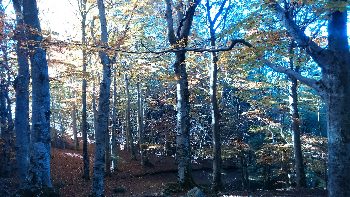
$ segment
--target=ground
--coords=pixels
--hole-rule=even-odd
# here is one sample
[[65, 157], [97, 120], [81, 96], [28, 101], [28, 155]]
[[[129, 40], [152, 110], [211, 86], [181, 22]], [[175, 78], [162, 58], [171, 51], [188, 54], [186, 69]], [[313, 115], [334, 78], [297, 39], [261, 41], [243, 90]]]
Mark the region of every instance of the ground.
[[[119, 164], [118, 171], [106, 178], [106, 196], [163, 196], [165, 189], [169, 187], [170, 183], [177, 183], [175, 159], [171, 157], [151, 156], [150, 160], [153, 165], [152, 167], [142, 167], [139, 160], [131, 160], [130, 154], [125, 151], [119, 151]], [[61, 196], [87, 196], [91, 190], [92, 181], [85, 181], [81, 178], [82, 172], [82, 159], [80, 151], [65, 150], [53, 149], [52, 160], [52, 176], [54, 185], [59, 188]], [[227, 168], [224, 174], [223, 179], [226, 186], [226, 191], [219, 196], [311, 196], [326, 196], [325, 191], [317, 190], [305, 190], [297, 191], [293, 190], [257, 191], [253, 192], [239, 191], [234, 192], [234, 188], [239, 188], [240, 183], [239, 179], [240, 175], [239, 170]], [[205, 161], [193, 165], [193, 173], [195, 182], [199, 185], [204, 186], [210, 183], [210, 163]], [[176, 194], [170, 194], [170, 196], [181, 196], [185, 193], [181, 192]], [[93, 159], [91, 155], [91, 164]]]
[[[106, 196], [123, 196], [128, 197], [135, 196], [139, 197], [162, 196], [183, 196], [186, 192], [169, 193], [175, 184], [177, 179], [176, 174], [176, 168], [174, 157], [164, 157], [154, 155], [150, 156], [150, 162], [154, 165], [146, 167], [142, 167], [139, 160], [131, 160], [130, 154], [125, 151], [119, 151], [119, 162], [118, 171], [112, 173], [111, 176], [106, 177], [106, 188], [105, 186]], [[59, 190], [60, 196], [64, 197], [81, 196], [88, 196], [91, 190], [92, 180], [87, 181], [82, 179], [82, 168], [83, 164], [81, 151], [70, 150], [66, 149], [65, 150], [52, 148], [52, 152], [51, 169], [53, 185]], [[240, 180], [239, 182], [240, 173], [238, 169], [227, 166], [222, 177], [225, 184], [225, 191], [216, 196], [267, 196], [265, 197], [275, 196], [309, 196], [311, 197], [326, 196], [326, 192], [322, 190], [304, 190], [298, 191], [294, 190], [254, 191], [256, 192], [237, 191], [240, 187]], [[210, 161], [204, 161], [193, 164], [193, 172], [194, 180], [199, 186], [204, 188], [210, 184]], [[15, 178], [2, 178], [0, 181], [0, 196], [12, 196], [16, 191], [17, 182]], [[90, 177], [92, 173], [93, 156], [91, 153], [94, 148], [90, 147]], [[208, 194], [208, 196], [215, 196], [214, 194]]]

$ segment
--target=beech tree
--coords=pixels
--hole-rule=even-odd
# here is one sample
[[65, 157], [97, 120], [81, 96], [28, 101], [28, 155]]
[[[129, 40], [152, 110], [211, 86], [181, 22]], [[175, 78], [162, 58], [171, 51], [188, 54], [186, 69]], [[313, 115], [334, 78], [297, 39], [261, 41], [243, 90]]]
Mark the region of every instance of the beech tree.
[[317, 80], [302, 76], [301, 74], [290, 69], [277, 65], [265, 60], [262, 61], [277, 72], [281, 72], [293, 77], [317, 91], [325, 103], [327, 110], [328, 156], [328, 192], [329, 196], [350, 196], [350, 175], [350, 170], [348, 167], [350, 164], [350, 137], [349, 132], [350, 118], [350, 111], [347, 104], [350, 98], [350, 57], [347, 30], [347, 12], [346, 10], [347, 0], [338, 1], [336, 0], [329, 0], [327, 6], [329, 6], [328, 33], [328, 48], [323, 48], [316, 43], [309, 37], [304, 32], [295, 22], [288, 9], [288, 4], [283, 8], [279, 3], [275, 2], [268, 4], [275, 12], [277, 16], [292, 38], [296, 41], [298, 45], [304, 48], [322, 70], [322, 80]]
[[50, 172], [50, 116], [50, 95], [49, 84], [48, 67], [46, 57], [46, 51], [40, 46], [43, 39], [41, 32], [41, 28], [38, 13], [37, 3], [36, 0], [28, 0], [23, 2], [23, 15], [24, 23], [27, 27], [26, 34], [28, 41], [29, 57], [31, 65], [32, 93], [32, 124], [31, 139], [30, 176], [31, 184], [33, 188], [52, 187]]
[[[108, 123], [110, 102], [109, 98], [110, 96], [111, 74], [111, 61], [108, 56], [107, 52], [102, 50], [99, 54], [103, 68], [103, 75], [102, 80], [100, 84], [100, 89], [98, 107], [98, 113], [96, 129], [96, 143], [95, 154], [94, 173], [92, 190], [93, 196], [99, 197], [104, 195], [104, 185], [105, 163], [105, 154], [106, 136], [106, 132], [108, 132]], [[107, 23], [105, 9], [104, 0], [98, 0], [97, 3], [99, 12], [99, 16], [101, 32], [101, 44], [106, 47], [108, 47], [108, 38]]]
[[[175, 73], [177, 86], [177, 133], [176, 138], [177, 152], [176, 154], [178, 166], [178, 181], [181, 186], [191, 185], [193, 181], [191, 173], [191, 159], [190, 136], [190, 115], [188, 83], [188, 78], [186, 70], [186, 51], [178, 51], [180, 52], [175, 52], [176, 58], [174, 65], [173, 65]], [[174, 5], [173, 0], [165, 0], [166, 6], [166, 19], [168, 31], [168, 40], [171, 45], [176, 48], [186, 47], [187, 46], [193, 19], [196, 8], [200, 2], [200, 0], [192, 0], [187, 2], [179, 1]], [[173, 7], [176, 7], [177, 21], [176, 30], [173, 16]], [[183, 8], [187, 7], [186, 10]]]

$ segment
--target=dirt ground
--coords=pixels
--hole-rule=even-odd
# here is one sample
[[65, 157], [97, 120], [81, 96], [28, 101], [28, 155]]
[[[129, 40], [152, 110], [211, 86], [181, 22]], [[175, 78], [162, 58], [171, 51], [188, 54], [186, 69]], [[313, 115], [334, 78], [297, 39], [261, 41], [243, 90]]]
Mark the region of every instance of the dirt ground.
[[[167, 193], [165, 189], [177, 182], [177, 168], [174, 157], [162, 157], [154, 155], [150, 155], [151, 166], [145, 167], [141, 165], [139, 160], [132, 160], [129, 153], [125, 151], [119, 151], [118, 171], [114, 172], [105, 178], [105, 193], [107, 197], [119, 196], [124, 197], [131, 197], [172, 196], [176, 197], [183, 196], [187, 192]], [[81, 151], [69, 150], [64, 150], [52, 148], [51, 161], [51, 173], [53, 185], [57, 189], [62, 197], [88, 197], [91, 191], [92, 180], [85, 181], [82, 177], [82, 168], [83, 164]], [[269, 197], [276, 196], [280, 197], [285, 196], [300, 196], [317, 197], [326, 196], [325, 190], [313, 190], [307, 189], [298, 191], [294, 190], [253, 191], [255, 192], [239, 191], [240, 185], [240, 173], [238, 169], [232, 168], [225, 168], [223, 175], [223, 180], [225, 187], [223, 192], [216, 194], [211, 194], [207, 193], [207, 196], [241, 197]], [[195, 183], [204, 188], [210, 184], [210, 161], [203, 161], [198, 163], [193, 164], [193, 175]], [[9, 178], [0, 178], [0, 197], [15, 196], [18, 184], [14, 176]], [[90, 151], [90, 175], [92, 178], [93, 155], [92, 153], [93, 147], [89, 147]]]
[[[106, 177], [106, 187], [105, 185], [106, 196], [138, 196], [136, 197], [164, 196], [164, 189], [171, 183], [175, 183], [177, 179], [175, 159], [171, 157], [159, 157], [154, 155], [150, 156], [150, 160], [153, 166], [149, 167], [142, 167], [139, 160], [131, 160], [130, 154], [125, 151], [119, 151], [119, 162], [118, 171], [113, 173], [111, 176]], [[91, 190], [92, 181], [86, 181], [81, 178], [82, 172], [82, 159], [80, 151], [52, 149], [52, 173], [53, 183], [55, 187], [59, 188], [62, 197], [79, 196], [88, 196]], [[241, 191], [234, 191], [236, 185], [240, 185], [240, 175], [237, 169], [226, 170], [222, 177], [227, 190], [216, 196], [264, 196], [268, 197], [273, 196], [326, 196], [326, 192], [322, 190], [303, 190], [299, 191], [291, 190], [257, 191], [253, 192]], [[201, 186], [210, 185], [210, 163], [206, 162], [193, 164], [193, 171], [194, 181]], [[184, 192], [170, 194], [166, 196], [183, 196]], [[93, 158], [90, 154], [90, 164], [93, 164]], [[214, 196], [214, 194], [209, 194], [209, 196]], [[90, 171], [92, 173], [92, 166]]]

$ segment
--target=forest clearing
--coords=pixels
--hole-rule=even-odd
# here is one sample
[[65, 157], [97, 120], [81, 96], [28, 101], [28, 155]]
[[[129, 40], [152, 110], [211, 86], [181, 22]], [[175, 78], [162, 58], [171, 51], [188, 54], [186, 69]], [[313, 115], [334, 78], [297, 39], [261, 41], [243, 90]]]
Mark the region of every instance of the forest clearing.
[[348, 0], [116, 0], [0, 0], [0, 196], [47, 197], [87, 196], [92, 197], [115, 196], [179, 196], [188, 197], [223, 196], [311, 196], [350, 197], [350, 59], [349, 44], [350, 4]]

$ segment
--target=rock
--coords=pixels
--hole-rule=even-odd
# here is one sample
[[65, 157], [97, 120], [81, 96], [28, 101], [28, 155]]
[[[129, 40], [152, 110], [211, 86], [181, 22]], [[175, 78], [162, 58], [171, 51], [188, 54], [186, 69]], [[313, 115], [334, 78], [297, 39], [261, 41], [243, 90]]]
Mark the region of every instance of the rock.
[[194, 188], [188, 191], [186, 195], [186, 197], [205, 197], [205, 195], [198, 187], [194, 187]]

